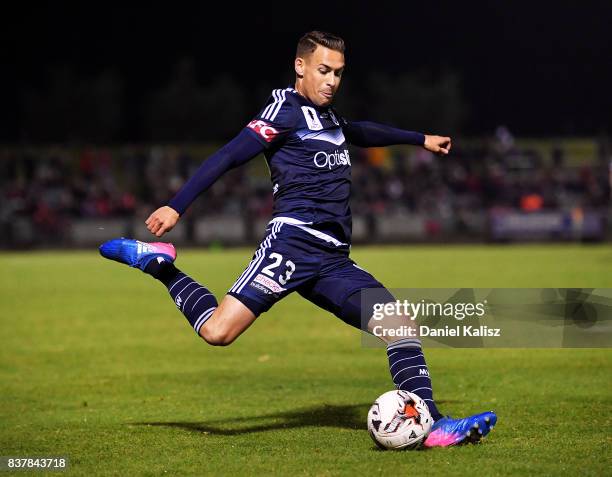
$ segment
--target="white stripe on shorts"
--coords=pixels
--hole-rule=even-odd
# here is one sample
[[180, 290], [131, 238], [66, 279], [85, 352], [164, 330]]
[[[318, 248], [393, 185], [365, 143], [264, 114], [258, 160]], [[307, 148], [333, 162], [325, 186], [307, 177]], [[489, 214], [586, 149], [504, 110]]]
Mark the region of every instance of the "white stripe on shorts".
[[245, 270], [231, 288], [230, 291], [238, 294], [252, 277], [265, 257], [266, 249], [271, 246], [271, 240], [276, 238], [276, 234], [281, 228], [282, 224], [274, 224], [268, 236], [262, 242], [253, 259]]

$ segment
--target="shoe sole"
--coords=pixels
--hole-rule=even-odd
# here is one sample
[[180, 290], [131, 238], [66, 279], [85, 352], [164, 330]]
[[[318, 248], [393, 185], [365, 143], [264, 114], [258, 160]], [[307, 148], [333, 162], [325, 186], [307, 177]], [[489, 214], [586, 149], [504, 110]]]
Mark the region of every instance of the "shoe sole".
[[494, 422], [492, 425], [490, 416], [486, 416], [481, 420], [473, 425], [467, 432], [464, 438], [454, 445], [476, 444], [480, 443], [483, 438], [487, 436], [494, 427]]
[[497, 416], [492, 411], [479, 418], [466, 433], [461, 436], [454, 434], [454, 441], [443, 443], [446, 439], [435, 438], [433, 443], [427, 446], [427, 438], [424, 443], [424, 447], [428, 448], [439, 447], [446, 447], [470, 444], [477, 444], [486, 436], [487, 436], [494, 427], [497, 421]]

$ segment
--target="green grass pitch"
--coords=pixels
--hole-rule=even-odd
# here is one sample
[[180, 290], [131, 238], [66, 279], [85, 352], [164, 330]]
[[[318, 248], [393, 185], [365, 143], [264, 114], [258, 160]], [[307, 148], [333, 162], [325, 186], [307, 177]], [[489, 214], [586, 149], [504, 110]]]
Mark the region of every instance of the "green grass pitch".
[[[0, 455], [62, 455], [71, 458], [70, 475], [214, 475], [218, 474], [347, 475], [552, 475], [578, 472], [585, 475], [609, 475], [611, 467], [612, 350], [430, 349], [427, 354], [436, 397], [443, 412], [459, 416], [494, 408], [500, 417], [495, 430], [480, 445], [422, 451], [393, 452], [377, 450], [367, 434], [365, 420], [369, 405], [379, 394], [392, 388], [384, 349], [362, 349], [359, 333], [295, 295], [278, 304], [230, 347], [215, 349], [196, 337], [161, 285], [138, 271], [102, 259], [96, 252], [0, 253], [0, 317], [2, 342], [0, 346]], [[589, 246], [534, 246], [354, 247], [353, 258], [390, 287], [612, 287], [612, 246]], [[225, 251], [179, 251], [178, 266], [210, 287], [220, 297], [251, 258], [251, 248]]]

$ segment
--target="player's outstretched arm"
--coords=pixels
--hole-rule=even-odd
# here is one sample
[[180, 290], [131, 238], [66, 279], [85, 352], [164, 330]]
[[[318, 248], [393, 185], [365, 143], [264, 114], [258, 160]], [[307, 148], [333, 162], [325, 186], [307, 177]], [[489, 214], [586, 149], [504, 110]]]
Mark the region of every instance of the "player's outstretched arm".
[[422, 134], [422, 133], [404, 130], [373, 122], [367, 121], [358, 121], [350, 122], [345, 120], [342, 129], [349, 143], [353, 144], [360, 147], [381, 147], [393, 145], [404, 144], [416, 145], [421, 146], [430, 151], [440, 155], [446, 155], [450, 152], [451, 140], [449, 137]]
[[161, 207], [152, 213], [145, 222], [149, 231], [158, 237], [162, 236], [176, 225], [180, 217], [197, 197], [211, 186], [227, 171], [244, 164], [262, 152], [264, 148], [261, 142], [256, 139], [252, 133], [245, 129], [240, 134], [205, 161], [166, 206]]

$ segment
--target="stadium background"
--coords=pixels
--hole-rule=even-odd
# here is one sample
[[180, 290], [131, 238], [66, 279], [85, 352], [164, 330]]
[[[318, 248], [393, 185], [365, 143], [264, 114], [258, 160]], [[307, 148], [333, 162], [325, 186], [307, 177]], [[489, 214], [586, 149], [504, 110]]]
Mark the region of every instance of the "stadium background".
[[[367, 13], [367, 5], [356, 3], [344, 23], [334, 20], [346, 12], [341, 4], [326, 4], [324, 16], [313, 6], [298, 16], [255, 5], [244, 6], [240, 15], [217, 14], [218, 26], [204, 7], [188, 10], [130, 6], [89, 10], [84, 6], [62, 9], [46, 6], [16, 12], [3, 32], [6, 54], [0, 136], [1, 246], [5, 248], [52, 246], [91, 246], [111, 235], [135, 235], [146, 238], [141, 222], [153, 208], [165, 203], [206, 157], [240, 130], [260, 108], [272, 89], [292, 82], [292, 55], [301, 31], [316, 27], [337, 31], [347, 40], [347, 70], [337, 101], [339, 111], [349, 118], [376, 120], [414, 130], [451, 135], [454, 139], [453, 157], [441, 161], [416, 148], [353, 151], [355, 234], [356, 242], [535, 240], [607, 240], [608, 234], [612, 151], [609, 116], [611, 98], [603, 92], [612, 79], [609, 54], [612, 44], [604, 22], [610, 7], [596, 1], [589, 10], [563, 1], [552, 13], [546, 2], [505, 11], [488, 2], [475, 2], [469, 9], [447, 2], [434, 5], [405, 7], [383, 2], [381, 8]], [[198, 202], [168, 239], [184, 245], [256, 243], [271, 212], [270, 186], [262, 157], [228, 175]]]
[[[440, 160], [412, 147], [352, 151], [356, 248], [352, 257], [382, 281], [392, 287], [612, 287], [610, 229], [612, 36], [608, 27], [612, 8], [608, 2], [514, 2], [510, 5], [482, 1], [409, 3], [383, 2], [307, 2], [295, 13], [286, 3], [184, 7], [66, 3], [7, 7], [3, 16], [0, 91], [0, 323], [4, 343], [0, 350], [0, 455], [67, 455], [76, 475], [157, 474], [293, 474], [342, 475], [420, 472], [449, 475], [478, 472], [511, 475], [564, 474], [579, 467], [586, 476], [610, 472], [610, 352], [606, 349], [430, 349], [427, 354], [437, 400], [455, 417], [494, 407], [501, 423], [482, 446], [406, 454], [376, 452], [365, 431], [365, 415], [372, 400], [392, 386], [382, 351], [362, 348], [358, 333], [293, 295], [272, 309], [230, 348], [204, 347], [155, 282], [100, 258], [95, 247], [103, 240], [123, 234], [148, 239], [142, 224], [149, 211], [164, 203], [198, 165], [251, 119], [272, 89], [289, 84], [294, 46], [300, 34], [314, 28], [338, 32], [346, 39], [348, 67], [338, 97], [338, 109], [351, 119], [369, 119], [454, 137], [452, 156]], [[179, 265], [221, 296], [244, 267], [271, 211], [270, 185], [265, 164], [261, 157], [230, 173], [197, 201], [168, 239], [179, 243]]]

